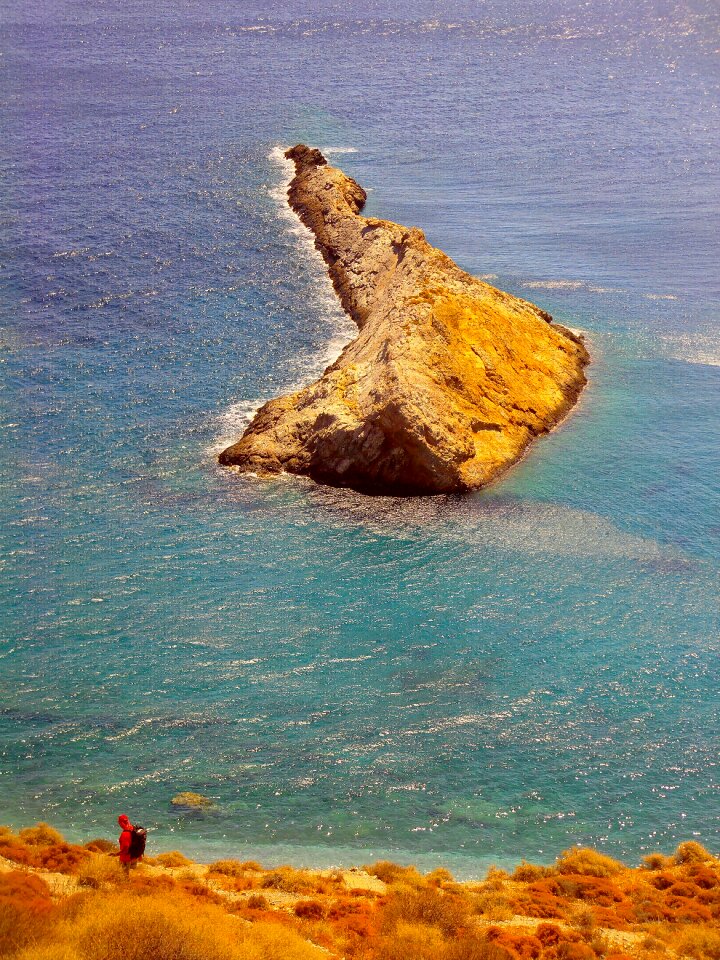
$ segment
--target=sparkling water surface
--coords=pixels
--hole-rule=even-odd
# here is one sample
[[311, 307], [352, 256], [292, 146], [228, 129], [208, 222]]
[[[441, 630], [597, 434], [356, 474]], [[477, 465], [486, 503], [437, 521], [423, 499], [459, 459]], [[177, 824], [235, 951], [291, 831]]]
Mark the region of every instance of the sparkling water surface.
[[[0, 819], [16, 826], [47, 819], [77, 840], [112, 834], [119, 811], [151, 827], [152, 847], [314, 864], [361, 863], [380, 855], [475, 876], [489, 864], [550, 858], [576, 841], [631, 859], [692, 837], [719, 848], [720, 513], [720, 171], [720, 18], [714, 3], [692, 2], [334, 2], [49, 2], [36, 6], [2, 1], [1, 389]], [[283, 204], [287, 172], [280, 149], [300, 140], [318, 146], [369, 190], [368, 213], [419, 226], [464, 268], [536, 303], [588, 337], [590, 384], [574, 414], [494, 488], [468, 497], [370, 498], [293, 479], [263, 482], [217, 468], [215, 454], [238, 436], [260, 402], [313, 379], [353, 334], [306, 234]], [[169, 800], [184, 789], [208, 794], [217, 806], [203, 816], [178, 812]]]

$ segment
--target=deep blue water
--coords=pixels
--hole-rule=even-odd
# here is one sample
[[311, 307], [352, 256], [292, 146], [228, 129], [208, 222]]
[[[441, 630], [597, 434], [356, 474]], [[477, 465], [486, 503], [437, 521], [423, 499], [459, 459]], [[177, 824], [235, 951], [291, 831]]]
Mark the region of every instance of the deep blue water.
[[[268, 862], [357, 863], [381, 854], [472, 875], [491, 862], [549, 858], [576, 841], [631, 858], [691, 837], [720, 847], [719, 747], [720, 557], [720, 122], [720, 20], [714, 2], [401, 0], [157, 3], [53, 0], [35, 5], [1, 2], [1, 347], [0, 820], [16, 825], [48, 819], [74, 839], [113, 834], [119, 811], [152, 827], [155, 849], [179, 846], [200, 856], [258, 855]], [[300, 141], [317, 145], [369, 190], [368, 212], [420, 227], [461, 266], [537, 303], [586, 335], [593, 357], [589, 387], [571, 418], [493, 489], [472, 496], [401, 501], [368, 498], [295, 480], [260, 482], [218, 469], [214, 453], [240, 433], [258, 402], [313, 379], [349, 332], [316, 255], [283, 204], [279, 148]], [[200, 818], [176, 813], [169, 799], [186, 788], [211, 795], [218, 809]]]

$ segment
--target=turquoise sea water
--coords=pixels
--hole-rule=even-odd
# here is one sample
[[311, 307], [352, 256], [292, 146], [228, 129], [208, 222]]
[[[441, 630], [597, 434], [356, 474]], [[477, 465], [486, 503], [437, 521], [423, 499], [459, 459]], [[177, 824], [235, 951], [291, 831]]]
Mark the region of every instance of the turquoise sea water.
[[[51, 821], [74, 839], [113, 834], [119, 811], [151, 827], [154, 849], [178, 846], [203, 858], [233, 854], [294, 863], [358, 863], [379, 855], [476, 874], [490, 863], [551, 858], [574, 841], [632, 859], [691, 837], [719, 847], [720, 457], [719, 18], [712, 2], [398, 2], [295, 0], [287, 3], [49, 2], [36, 7], [3, 1], [2, 34], [1, 360], [0, 822]], [[535, 302], [587, 336], [593, 358], [588, 389], [571, 418], [493, 489], [472, 496], [400, 500], [369, 498], [296, 480], [261, 482], [218, 469], [214, 454], [239, 435], [258, 403], [314, 378], [351, 334], [313, 249], [284, 205], [281, 148], [300, 140], [318, 146], [369, 190], [368, 213], [419, 226], [466, 269]], [[188, 788], [212, 796], [218, 808], [200, 817], [174, 812], [169, 799]]]

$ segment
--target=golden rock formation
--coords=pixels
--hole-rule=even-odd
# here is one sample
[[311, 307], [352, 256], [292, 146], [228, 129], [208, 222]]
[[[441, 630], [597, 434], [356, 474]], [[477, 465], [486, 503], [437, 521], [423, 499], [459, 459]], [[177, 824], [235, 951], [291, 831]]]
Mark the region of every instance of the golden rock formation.
[[297, 168], [288, 192], [289, 204], [314, 235], [341, 303], [360, 329], [358, 336], [316, 382], [296, 393], [267, 402], [258, 412], [241, 439], [220, 454], [220, 463], [261, 475], [284, 472], [305, 475], [318, 482], [374, 494], [421, 495], [467, 491], [487, 485], [520, 458], [528, 443], [557, 424], [574, 404], [586, 381], [583, 368], [590, 360], [581, 338], [558, 324], [543, 310], [468, 275], [441, 251], [428, 244], [421, 230], [360, 215], [367, 194], [356, 182], [328, 164], [320, 151], [299, 144], [286, 152]]

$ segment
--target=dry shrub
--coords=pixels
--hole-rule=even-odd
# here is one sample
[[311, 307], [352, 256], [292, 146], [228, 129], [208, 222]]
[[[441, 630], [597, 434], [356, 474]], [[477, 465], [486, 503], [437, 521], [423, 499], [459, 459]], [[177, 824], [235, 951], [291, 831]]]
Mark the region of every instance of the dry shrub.
[[624, 868], [620, 862], [610, 857], [589, 848], [573, 847], [563, 852], [556, 862], [558, 871], [562, 874], [577, 874], [603, 878], [613, 876], [621, 872]]
[[491, 927], [487, 932], [487, 940], [508, 951], [512, 956], [517, 957], [521, 960], [537, 960], [543, 949], [543, 943], [536, 936], [523, 934], [495, 927]]
[[426, 888], [421, 890], [401, 889], [394, 893], [385, 906], [383, 913], [384, 926], [390, 926], [402, 922], [438, 927], [448, 936], [452, 936], [468, 923], [468, 906], [464, 900], [454, 895], [431, 888]]
[[13, 834], [0, 836], [0, 855], [20, 865], [32, 866], [35, 858], [34, 852], [15, 836]]
[[194, 898], [202, 899], [215, 904], [221, 904], [224, 902], [223, 897], [216, 893], [213, 889], [193, 875], [192, 878], [183, 878], [177, 885], [179, 889], [184, 891]]
[[659, 852], [654, 852], [642, 857], [642, 861], [646, 869], [655, 871], [659, 870], [663, 870], [673, 865], [674, 863], [673, 857], [666, 856]]
[[22, 842], [29, 846], [50, 846], [64, 843], [64, 837], [57, 831], [44, 822], [40, 822], [33, 827], [24, 829], [19, 832], [19, 836]]
[[441, 932], [435, 927], [421, 923], [412, 923], [400, 920], [390, 935], [382, 938], [376, 956], [377, 960], [436, 960], [444, 954], [445, 943]]
[[566, 903], [560, 897], [561, 890], [557, 878], [548, 878], [528, 884], [524, 892], [513, 901], [513, 906], [518, 912], [528, 916], [543, 919], [564, 919]]
[[497, 889], [501, 888], [505, 883], [510, 878], [508, 872], [492, 864], [487, 871], [485, 884], [489, 884]]
[[[50, 956], [73, 955], [73, 951], [84, 960], [320, 960], [321, 954], [292, 931], [262, 924], [243, 926], [218, 907], [194, 902], [179, 894], [169, 897], [159, 894], [138, 896], [125, 892], [112, 894], [94, 894], [68, 912], [67, 920], [57, 926]], [[48, 944], [26, 951], [22, 960], [44, 960], [48, 955]], [[132, 935], [128, 935], [128, 923], [132, 923]]]
[[269, 905], [267, 898], [260, 894], [253, 894], [243, 901], [243, 905], [253, 910], [267, 910]]
[[712, 912], [705, 906], [692, 899], [683, 897], [669, 897], [665, 902], [666, 911], [670, 912], [669, 916], [666, 914], [667, 919], [675, 923], [706, 923], [712, 921]]
[[69, 844], [64, 842], [54, 844], [38, 846], [33, 862], [37, 866], [49, 871], [70, 874], [77, 873], [82, 864], [90, 859], [92, 855], [89, 851], [82, 847]]
[[375, 864], [363, 866], [363, 870], [369, 874], [390, 885], [398, 882], [402, 882], [409, 886], [414, 886], [423, 885], [424, 879], [415, 866], [402, 866], [389, 861], [377, 861]]
[[515, 913], [517, 909], [517, 904], [515, 900], [510, 898], [505, 892], [487, 889], [473, 896], [470, 901], [473, 911], [488, 920], [499, 921], [510, 919]]
[[584, 943], [577, 941], [562, 940], [558, 945], [556, 949], [556, 953], [558, 960], [596, 960], [596, 956], [591, 947]]
[[17, 954], [14, 960], [84, 960], [72, 945], [51, 943], [53, 944], [41, 944], [35, 945]]
[[118, 844], [103, 838], [95, 838], [84, 845], [87, 850], [93, 853], [111, 853], [117, 851], [118, 847]]
[[167, 868], [173, 868], [188, 867], [194, 862], [186, 857], [178, 851], [169, 851], [158, 855], [154, 859], [155, 863]]
[[621, 903], [626, 899], [625, 895], [620, 889], [607, 879], [580, 875], [563, 875], [558, 880], [558, 885], [562, 894], [569, 897], [595, 903], [601, 906], [610, 906], [616, 903]]
[[225, 860], [220, 860], [210, 864], [208, 868], [208, 873], [216, 873], [232, 877], [240, 876], [245, 872], [245, 868], [243, 864], [236, 860], [229, 859]]
[[674, 863], [679, 865], [683, 864], [702, 863], [715, 859], [701, 844], [695, 841], [686, 841], [678, 846], [674, 855]]
[[[378, 927], [377, 916], [369, 912], [346, 915], [332, 918], [332, 929], [333, 935], [345, 944], [345, 953], [350, 945], [354, 945], [361, 941], [375, 941], [378, 936]], [[335, 912], [331, 908], [331, 913]]]
[[176, 889], [178, 885], [176, 881], [172, 876], [166, 875], [152, 876], [132, 870], [130, 877], [130, 890], [134, 893], [154, 893], [163, 894]]
[[[263, 960], [327, 960], [327, 953], [310, 944], [294, 931], [277, 923], [255, 923], [246, 931], [244, 952], [239, 955], [244, 960], [253, 960], [256, 955]], [[210, 956], [203, 960], [213, 960]]]
[[694, 960], [720, 960], [720, 932], [717, 928], [697, 927], [686, 930], [674, 945], [677, 952], [680, 956], [694, 958]]
[[84, 863], [80, 867], [77, 874], [77, 878], [80, 885], [96, 889], [117, 883], [124, 879], [124, 874], [118, 858], [105, 854], [99, 853], [93, 855]]
[[590, 933], [596, 925], [596, 917], [592, 910], [586, 906], [580, 906], [572, 910], [568, 916], [568, 920], [572, 927], [584, 934]]
[[294, 911], [296, 916], [302, 919], [317, 920], [324, 918], [326, 911], [323, 904], [316, 900], [307, 900], [305, 901], [299, 901], [295, 906]]
[[542, 923], [537, 926], [535, 931], [535, 935], [540, 941], [544, 947], [550, 947], [559, 943], [563, 935], [561, 929], [557, 926], [553, 924]]
[[666, 890], [673, 886], [675, 882], [675, 876], [671, 873], [663, 870], [650, 880], [653, 887], [659, 890]]
[[532, 882], [553, 875], [554, 868], [530, 863], [523, 860], [515, 869], [511, 877], [513, 881], [520, 882]]
[[296, 870], [288, 866], [282, 866], [266, 874], [261, 878], [260, 888], [271, 888], [290, 893], [305, 894], [330, 892], [332, 888], [332, 882], [326, 878], [304, 871]]
[[0, 855], [23, 866], [36, 867], [55, 872], [75, 873], [81, 863], [91, 856], [90, 851], [83, 847], [66, 843], [58, 832], [44, 823], [39, 823], [35, 827], [23, 829], [18, 836], [6, 827], [0, 833]]
[[454, 883], [454, 878], [451, 872], [444, 868], [436, 868], [436, 869], [428, 873], [425, 878], [427, 883], [432, 886], [441, 887], [445, 884]]
[[514, 956], [504, 947], [485, 938], [467, 936], [456, 939], [447, 945], [446, 960], [517, 960]]
[[698, 863], [689, 865], [686, 869], [686, 875], [696, 886], [704, 890], [709, 890], [720, 886], [720, 872], [707, 865]]
[[251, 860], [242, 862], [241, 866], [248, 872], [263, 872], [263, 867], [256, 861]]
[[41, 877], [14, 870], [0, 875], [0, 956], [9, 956], [19, 949], [43, 936], [54, 911], [49, 889]]

